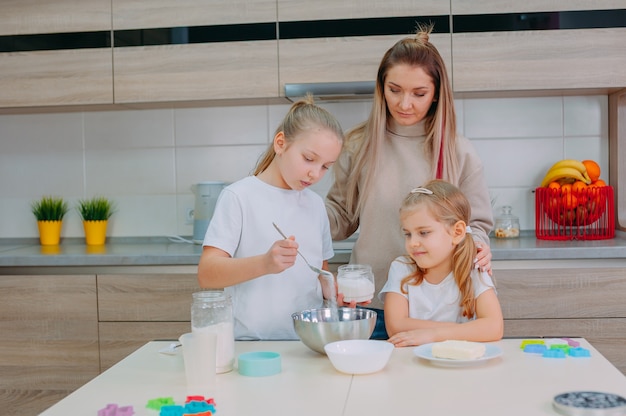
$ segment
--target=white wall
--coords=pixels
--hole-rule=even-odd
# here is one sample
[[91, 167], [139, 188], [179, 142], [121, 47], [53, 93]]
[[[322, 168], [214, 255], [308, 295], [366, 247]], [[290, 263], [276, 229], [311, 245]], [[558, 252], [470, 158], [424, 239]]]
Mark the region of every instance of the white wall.
[[[180, 109], [135, 110], [15, 115], [0, 115], [0, 238], [38, 237], [36, 222], [30, 210], [30, 203], [43, 195], [64, 196], [73, 208], [79, 198], [102, 194], [116, 201], [117, 210], [110, 221], [108, 236], [191, 236], [194, 225], [186, 223], [186, 211], [195, 204], [190, 186], [197, 182], [213, 180], [232, 182], [250, 173], [290, 105], [259, 105]], [[522, 229], [534, 229], [534, 190], [549, 166], [561, 158], [594, 159], [601, 163], [603, 179], [608, 180], [608, 96], [574, 96], [570, 97], [464, 99], [456, 100], [459, 131], [472, 140], [484, 162], [488, 183], [498, 216], [502, 205], [512, 205], [514, 214], [519, 216]], [[346, 129], [366, 118], [370, 106], [369, 102], [324, 103]], [[76, 211], [72, 209], [65, 218], [62, 237], [83, 237], [82, 225]], [[328, 188], [331, 176], [313, 188], [323, 196]]]

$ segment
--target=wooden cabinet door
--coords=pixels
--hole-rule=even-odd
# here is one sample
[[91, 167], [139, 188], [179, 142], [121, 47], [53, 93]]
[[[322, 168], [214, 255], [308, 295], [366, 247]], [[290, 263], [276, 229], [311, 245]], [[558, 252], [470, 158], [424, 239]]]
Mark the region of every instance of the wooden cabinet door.
[[504, 332], [505, 337], [584, 337], [620, 370], [626, 374], [626, 359], [623, 353], [623, 347], [626, 342], [626, 280], [626, 264], [622, 267], [606, 267], [598, 266], [586, 267], [584, 262], [580, 263], [573, 261], [581, 267], [544, 268], [533, 266], [509, 268], [501, 265], [506, 263], [494, 262], [494, 274], [499, 298], [505, 319]]
[[313, 2], [302, 0], [278, 0], [279, 38], [279, 72], [281, 96], [285, 95], [284, 90], [285, 84], [363, 81], [374, 81], [380, 61], [387, 50], [396, 42], [406, 36], [414, 34], [418, 22], [436, 21], [435, 32], [431, 39], [438, 48], [448, 67], [451, 63], [450, 39], [448, 23], [450, 8], [449, 2], [435, 1], [396, 0], [388, 2], [370, 0], [361, 2], [340, 2], [329, 0]]
[[510, 0], [497, 2], [488, 0], [452, 0], [453, 87], [455, 92], [512, 91], [580, 89], [605, 89], [626, 86], [626, 72], [622, 70], [626, 65], [626, 28], [623, 23], [626, 17], [622, 2], [608, 0], [590, 3], [565, 1], [546, 2], [535, 0], [520, 2]]
[[72, 0], [56, 0], [44, 2], [33, 0], [25, 0], [18, 2], [0, 2], [0, 61], [2, 65], [0, 72], [0, 107], [20, 107], [62, 105], [109, 104], [113, 102], [112, 64], [110, 43], [111, 33], [110, 0], [87, 0], [79, 2]]
[[114, 83], [116, 103], [132, 103], [197, 101], [223, 99], [247, 99], [278, 97], [278, 66], [276, 28], [276, 1], [266, 0], [248, 0], [222, 1], [186, 0], [179, 2], [159, 0], [148, 2], [140, 0], [113, 0], [114, 55]]
[[111, 366], [147, 342], [157, 339], [169, 339], [176, 340], [182, 334], [191, 331], [191, 313], [192, 293], [200, 290], [195, 273], [183, 273], [179, 274], [137, 274], [97, 275], [100, 348], [100, 364], [103, 371]]
[[0, 375], [0, 394], [4, 409], [10, 414], [38, 414], [100, 373], [99, 359], [96, 286], [94, 275], [2, 275], [0, 279], [0, 335]]

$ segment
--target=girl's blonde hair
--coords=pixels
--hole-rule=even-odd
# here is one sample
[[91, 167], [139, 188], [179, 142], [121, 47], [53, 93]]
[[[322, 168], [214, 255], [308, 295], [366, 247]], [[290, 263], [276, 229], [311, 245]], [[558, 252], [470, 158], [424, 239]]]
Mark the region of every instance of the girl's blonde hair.
[[[339, 142], [343, 143], [344, 139], [343, 131], [340, 124], [330, 112], [315, 104], [314, 98], [311, 94], [307, 94], [303, 99], [294, 103], [291, 107], [281, 123], [276, 130], [274, 136], [282, 131], [288, 146], [304, 131], [316, 128], [320, 128], [329, 130], [335, 133]], [[266, 170], [269, 166], [276, 155], [274, 147], [273, 139], [266, 151], [261, 157], [254, 171], [253, 175], [257, 175]]]
[[[470, 203], [464, 195], [454, 184], [441, 180], [432, 180], [425, 185], [412, 191], [405, 198], [400, 209], [400, 219], [412, 214], [419, 207], [425, 206], [433, 217], [439, 222], [445, 225], [450, 231], [460, 221], [469, 224], [471, 210]], [[452, 259], [454, 277], [460, 292], [459, 304], [462, 309], [462, 315], [470, 319], [474, 317], [475, 311], [475, 301], [472, 281], [470, 276], [474, 266], [474, 261], [477, 251], [476, 244], [468, 232], [466, 235], [454, 249]], [[419, 285], [424, 280], [424, 276], [428, 271], [419, 267], [411, 257], [406, 255], [407, 264], [415, 265], [415, 272], [404, 278], [401, 283], [401, 289], [402, 293], [408, 294], [407, 285]]]
[[[456, 155], [456, 121], [452, 89], [444, 61], [436, 48], [429, 40], [434, 25], [419, 25], [415, 36], [405, 38], [399, 41], [386, 52], [380, 63], [376, 80], [373, 106], [368, 120], [347, 132], [346, 151], [351, 152], [354, 160], [352, 172], [365, 172], [364, 189], [359, 189], [360, 174], [355, 174], [350, 176], [346, 185], [347, 189], [346, 207], [348, 212], [354, 212], [355, 217], [351, 221], [356, 221], [359, 216], [363, 199], [358, 195], [367, 195], [369, 186], [380, 167], [378, 163], [380, 149], [386, 136], [387, 120], [390, 116], [384, 96], [384, 85], [389, 69], [401, 64], [422, 68], [431, 78], [435, 87], [434, 101], [425, 118], [426, 139], [423, 150], [431, 162], [431, 177], [444, 179], [458, 185], [458, 161]], [[441, 170], [438, 174], [438, 165], [441, 165]]]

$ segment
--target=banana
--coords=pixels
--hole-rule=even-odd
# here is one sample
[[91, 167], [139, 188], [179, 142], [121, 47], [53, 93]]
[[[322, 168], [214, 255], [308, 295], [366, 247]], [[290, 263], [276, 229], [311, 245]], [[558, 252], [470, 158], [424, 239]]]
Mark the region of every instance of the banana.
[[543, 179], [540, 186], [545, 188], [551, 181], [556, 181], [563, 178], [570, 178], [588, 183], [587, 180], [580, 171], [572, 167], [566, 166], [564, 167], [559, 167], [555, 169], [550, 169]]
[[564, 159], [559, 161], [552, 165], [548, 172], [551, 170], [556, 169], [563, 167], [570, 167], [575, 169], [581, 172], [581, 173], [586, 172], [586, 168], [584, 164], [580, 161], [572, 159]]
[[[548, 180], [548, 178], [554, 178], [556, 173], [557, 179], [566, 178], [574, 180], [580, 180], [588, 184], [592, 183], [585, 166], [581, 161], [571, 159], [563, 159], [553, 164], [544, 177], [542, 181], [542, 187], [547, 185], [553, 180]], [[558, 177], [563, 173], [562, 169], [566, 169], [567, 175]], [[575, 174], [570, 170], [576, 170], [580, 174]]]

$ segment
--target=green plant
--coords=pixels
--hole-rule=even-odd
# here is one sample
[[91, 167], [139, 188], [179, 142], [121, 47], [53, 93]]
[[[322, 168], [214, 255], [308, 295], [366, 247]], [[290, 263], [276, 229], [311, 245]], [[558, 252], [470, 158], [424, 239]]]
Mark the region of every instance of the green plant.
[[94, 197], [90, 199], [79, 200], [78, 205], [78, 211], [83, 221], [99, 221], [108, 220], [113, 213], [113, 202], [104, 197]]
[[61, 221], [69, 209], [67, 204], [61, 197], [45, 196], [39, 200], [35, 201], [31, 204], [32, 212], [38, 221]]

